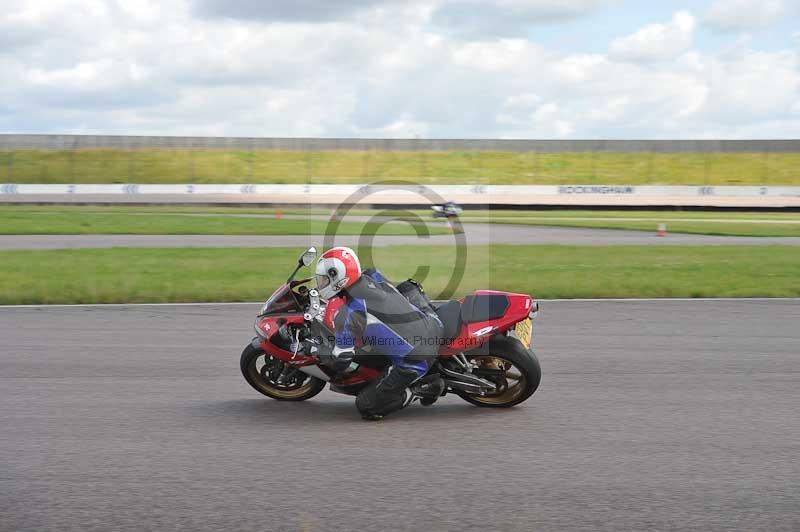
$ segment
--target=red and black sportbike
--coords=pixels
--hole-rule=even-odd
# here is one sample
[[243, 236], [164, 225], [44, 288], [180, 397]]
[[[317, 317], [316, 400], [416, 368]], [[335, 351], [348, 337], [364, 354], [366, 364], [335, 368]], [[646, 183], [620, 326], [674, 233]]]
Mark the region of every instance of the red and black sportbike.
[[[479, 290], [459, 300], [451, 300], [434, 308], [444, 326], [438, 358], [428, 372], [440, 374], [446, 385], [445, 394], [450, 392], [475, 405], [487, 407], [509, 407], [521, 403], [535, 392], [542, 378], [539, 363], [532, 349], [532, 320], [538, 312], [538, 304], [528, 295], [486, 290]], [[301, 267], [310, 265], [316, 259], [316, 250], [312, 247], [302, 254], [292, 275], [266, 302], [255, 322], [256, 336], [242, 353], [240, 364], [242, 373], [249, 384], [264, 395], [278, 400], [301, 401], [318, 395], [328, 382], [332, 391], [355, 395], [368, 383], [378, 377], [389, 363], [387, 357], [358, 351], [355, 358], [358, 368], [341, 375], [330, 367], [328, 358], [333, 344], [333, 311], [320, 298], [316, 289], [307, 286], [312, 279], [293, 280]], [[420, 397], [412, 384], [410, 400]]]

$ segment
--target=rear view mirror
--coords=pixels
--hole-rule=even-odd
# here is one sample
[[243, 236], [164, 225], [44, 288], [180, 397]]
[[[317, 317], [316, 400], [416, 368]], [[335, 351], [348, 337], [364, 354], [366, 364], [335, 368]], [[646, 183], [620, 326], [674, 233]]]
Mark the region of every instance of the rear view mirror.
[[316, 248], [312, 246], [301, 255], [299, 259], [299, 263], [303, 266], [309, 266], [316, 258], [317, 253]]

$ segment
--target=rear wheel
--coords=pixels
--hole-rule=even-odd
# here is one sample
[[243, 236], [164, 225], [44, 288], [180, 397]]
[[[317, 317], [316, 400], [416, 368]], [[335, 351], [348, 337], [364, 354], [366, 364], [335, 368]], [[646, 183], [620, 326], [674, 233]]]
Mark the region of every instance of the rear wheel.
[[541, 378], [541, 369], [537, 358], [531, 350], [525, 348], [515, 337], [498, 336], [492, 339], [486, 348], [465, 354], [466, 358], [474, 365], [473, 374], [494, 383], [497, 388], [494, 392], [481, 395], [460, 391], [454, 391], [464, 400], [477, 406], [499, 408], [507, 408], [523, 402], [533, 394], [539, 386]]
[[284, 363], [280, 360], [249, 344], [242, 353], [240, 361], [240, 368], [244, 377], [251, 386], [261, 393], [276, 400], [291, 401], [302, 401], [315, 396], [324, 389], [325, 381], [309, 375]]

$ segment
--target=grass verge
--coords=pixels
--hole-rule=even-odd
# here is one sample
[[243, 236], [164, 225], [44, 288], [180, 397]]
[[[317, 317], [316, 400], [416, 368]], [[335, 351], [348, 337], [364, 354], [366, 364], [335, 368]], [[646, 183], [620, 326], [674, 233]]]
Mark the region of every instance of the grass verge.
[[[328, 225], [328, 221], [294, 219], [283, 216], [278, 218], [263, 211], [257, 214], [237, 212], [233, 209], [228, 212], [210, 212], [199, 209], [176, 211], [168, 211], [157, 209], [116, 207], [108, 208], [97, 207], [67, 208], [61, 206], [47, 207], [3, 206], [0, 210], [0, 234], [203, 234], [226, 235], [323, 235]], [[394, 223], [386, 224], [342, 221], [336, 232], [341, 235], [378, 234], [383, 235], [416, 235], [415, 228], [405, 223]], [[445, 234], [449, 230], [444, 226], [428, 225], [427, 234]]]
[[482, 151], [388, 151], [372, 150], [356, 151], [340, 150], [308, 152], [272, 150], [251, 151], [143, 149], [138, 150], [93, 149], [89, 150], [0, 150], [0, 166], [6, 175], [3, 181], [17, 183], [360, 183], [389, 178], [411, 178], [421, 183], [454, 184], [466, 183], [503, 184], [609, 184], [722, 185], [796, 185], [800, 179], [800, 153], [664, 153], [574, 152], [551, 153]]
[[[291, 216], [329, 216], [331, 209], [307, 208], [278, 209], [272, 208], [154, 206], [42, 206], [8, 205], [0, 207], [0, 234], [323, 234], [327, 223], [323, 220], [312, 221], [292, 220]], [[800, 213], [790, 212], [613, 211], [577, 211], [559, 210], [549, 211], [468, 210], [461, 216], [462, 223], [474, 222], [655, 231], [659, 223], [666, 223], [668, 232], [736, 236], [800, 236]], [[406, 211], [357, 209], [349, 211], [348, 216], [374, 216], [378, 214], [409, 220], [432, 220], [430, 210], [418, 209]], [[381, 226], [379, 235], [412, 235], [415, 229], [405, 224], [389, 224]], [[365, 223], [349, 221], [345, 216], [339, 234], [361, 234]], [[440, 224], [427, 224], [431, 234], [444, 234], [449, 230]], [[373, 231], [377, 226], [369, 225], [366, 229]]]
[[[529, 293], [544, 298], [708, 297], [800, 297], [800, 246], [686, 246], [666, 248], [643, 246], [576, 247], [572, 246], [498, 246], [469, 247], [462, 282], [457, 286], [456, 295], [481, 287]], [[252, 301], [265, 299], [274, 288], [285, 279], [300, 250], [292, 248], [252, 249], [97, 249], [0, 252], [0, 304], [191, 302], [202, 301]], [[437, 298], [451, 277], [456, 254], [454, 248], [397, 246], [359, 250], [364, 266], [375, 264], [396, 282], [413, 274], [420, 265], [430, 267], [424, 283], [429, 294]]]
[[503, 224], [521, 224], [528, 225], [639, 230], [655, 232], [659, 224], [664, 223], [668, 232], [713, 235], [738, 236], [800, 236], [800, 213], [714, 212], [650, 211], [543, 211], [539, 212], [525, 211], [468, 211], [462, 217], [462, 222], [485, 222]]

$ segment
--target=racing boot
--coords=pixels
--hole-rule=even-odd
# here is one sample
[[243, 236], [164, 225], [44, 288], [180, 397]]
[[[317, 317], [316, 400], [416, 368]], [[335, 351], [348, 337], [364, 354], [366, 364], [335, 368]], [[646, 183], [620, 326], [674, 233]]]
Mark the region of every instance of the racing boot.
[[390, 366], [380, 377], [366, 386], [358, 395], [356, 399], [356, 406], [364, 420], [379, 420], [389, 414], [406, 406], [409, 393], [406, 388], [419, 378], [419, 374], [412, 370], [396, 366]]
[[438, 373], [433, 375], [429, 375], [420, 379], [413, 389], [414, 393], [420, 396], [420, 404], [424, 406], [429, 406], [436, 402], [446, 389], [444, 381]]

